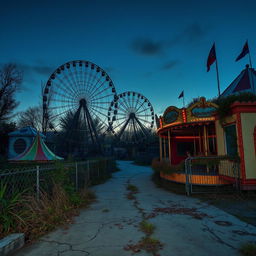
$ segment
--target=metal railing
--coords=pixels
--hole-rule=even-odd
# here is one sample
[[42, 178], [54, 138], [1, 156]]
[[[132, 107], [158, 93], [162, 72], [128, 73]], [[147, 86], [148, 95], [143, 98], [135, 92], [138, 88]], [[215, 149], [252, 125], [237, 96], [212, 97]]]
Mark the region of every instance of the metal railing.
[[[188, 157], [185, 161], [185, 165], [186, 185], [185, 183], [186, 194], [189, 195], [193, 193], [204, 193], [215, 192], [219, 186], [229, 182], [234, 188], [239, 189], [240, 171], [240, 165], [239, 163], [223, 157], [219, 156], [211, 156], [207, 157]], [[208, 185], [216, 188], [211, 190], [206, 186]], [[195, 187], [200, 187], [201, 188], [196, 190]], [[201, 186], [200, 185], [205, 185]]]
[[17, 193], [24, 193], [34, 195], [39, 199], [41, 190], [47, 193], [51, 193], [52, 188], [53, 184], [57, 182], [61, 182], [71, 184], [74, 190], [78, 191], [87, 187], [92, 183], [103, 177], [109, 175], [113, 171], [113, 167], [114, 159], [102, 159], [100, 160], [90, 160], [82, 162], [63, 163], [59, 162], [54, 164], [46, 165], [39, 165], [28, 167], [10, 169], [0, 170], [0, 186], [5, 186], [6, 188], [5, 196], [10, 197]]

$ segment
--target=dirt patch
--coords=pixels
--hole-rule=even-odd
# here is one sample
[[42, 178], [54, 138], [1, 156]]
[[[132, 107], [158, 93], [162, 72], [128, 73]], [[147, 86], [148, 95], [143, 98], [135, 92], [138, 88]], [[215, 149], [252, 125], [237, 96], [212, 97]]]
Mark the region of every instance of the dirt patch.
[[169, 214], [178, 214], [187, 215], [192, 217], [196, 219], [202, 219], [206, 217], [210, 218], [212, 217], [204, 213], [200, 212], [198, 212], [196, 208], [191, 208], [177, 207], [177, 206], [175, 207], [155, 208], [154, 208], [153, 212], [146, 216], [146, 219], [153, 218], [160, 214], [160, 213]]

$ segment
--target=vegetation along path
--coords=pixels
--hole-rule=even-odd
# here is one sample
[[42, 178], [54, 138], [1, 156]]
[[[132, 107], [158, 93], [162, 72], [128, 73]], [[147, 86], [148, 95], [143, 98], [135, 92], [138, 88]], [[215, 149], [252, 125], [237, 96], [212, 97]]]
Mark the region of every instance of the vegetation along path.
[[84, 255], [103, 256], [137, 255], [186, 256], [195, 255], [199, 256], [234, 255], [239, 255], [238, 249], [243, 243], [256, 241], [256, 227], [249, 225], [226, 213], [197, 199], [168, 192], [156, 187], [151, 180], [152, 171], [150, 167], [135, 166], [130, 162], [121, 161], [117, 163], [121, 171], [113, 174], [113, 178], [104, 184], [93, 187], [97, 196], [97, 201], [88, 209], [83, 210], [80, 215], [75, 218], [74, 223], [65, 228], [61, 228], [43, 237], [37, 242], [19, 251], [16, 255], [36, 256], [53, 255], [67, 256], [71, 255], [76, 256]]

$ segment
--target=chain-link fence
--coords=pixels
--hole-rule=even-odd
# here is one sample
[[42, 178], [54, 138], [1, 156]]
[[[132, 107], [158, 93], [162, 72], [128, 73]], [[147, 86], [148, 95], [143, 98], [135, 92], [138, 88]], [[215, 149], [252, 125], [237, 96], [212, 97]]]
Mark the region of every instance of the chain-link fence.
[[99, 183], [103, 179], [108, 178], [115, 169], [115, 161], [112, 159], [102, 159], [98, 160], [90, 160], [82, 162], [75, 162], [69, 163], [57, 162], [53, 164], [45, 165], [39, 165], [28, 167], [0, 170], [0, 185], [5, 187], [5, 197], [10, 197], [18, 193], [22, 193], [34, 195], [38, 198], [40, 197], [40, 192], [43, 191], [47, 193], [52, 193], [52, 188], [55, 183], [60, 183], [65, 186], [67, 184], [77, 191], [86, 188], [90, 185]]
[[214, 156], [211, 157], [191, 157], [186, 159], [185, 162], [186, 187], [186, 192], [188, 195], [194, 193], [208, 193], [212, 192], [216, 193], [219, 190], [221, 193], [221, 188], [228, 188], [232, 190], [234, 189], [239, 190], [240, 170], [240, 166], [239, 162], [228, 159], [222, 157]]

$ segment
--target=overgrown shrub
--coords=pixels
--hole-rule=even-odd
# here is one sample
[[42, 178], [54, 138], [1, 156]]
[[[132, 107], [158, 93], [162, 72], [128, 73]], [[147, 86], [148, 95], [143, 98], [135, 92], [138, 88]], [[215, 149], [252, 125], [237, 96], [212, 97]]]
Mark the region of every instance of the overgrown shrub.
[[171, 165], [169, 161], [159, 161], [158, 157], [152, 160], [152, 166], [153, 170], [157, 172], [161, 172], [165, 174], [169, 174], [183, 172], [184, 170], [184, 161], [177, 165]]
[[256, 95], [252, 93], [250, 93], [246, 92], [248, 93], [243, 93], [232, 95], [225, 97], [219, 98], [213, 101], [220, 107], [217, 109], [217, 113], [221, 121], [222, 120], [226, 117], [225, 116], [229, 115], [230, 110], [230, 106], [235, 102], [237, 101], [240, 102], [255, 102], [256, 100]]

